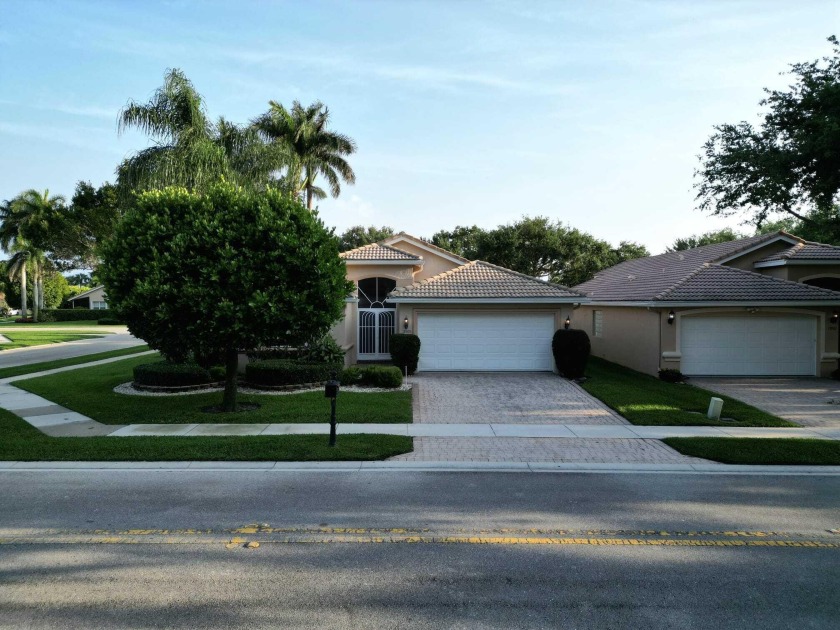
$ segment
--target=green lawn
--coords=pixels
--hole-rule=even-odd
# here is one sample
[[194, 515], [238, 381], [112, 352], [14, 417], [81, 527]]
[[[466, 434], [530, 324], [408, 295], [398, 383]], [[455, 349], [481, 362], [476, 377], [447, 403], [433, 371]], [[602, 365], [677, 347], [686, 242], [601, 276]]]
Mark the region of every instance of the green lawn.
[[102, 337], [104, 333], [96, 335], [58, 332], [54, 331], [12, 330], [2, 330], [0, 333], [12, 342], [0, 344], [0, 351], [9, 349], [81, 340]]
[[134, 354], [148, 350], [148, 345], [140, 345], [134, 347], [65, 359], [11, 367], [5, 368], [0, 368], [0, 378], [29, 374], [73, 365], [77, 365], [104, 359]]
[[188, 461], [192, 460], [225, 461], [342, 461], [379, 460], [412, 451], [412, 439], [408, 437], [366, 434], [339, 436], [335, 449], [327, 446], [328, 436], [311, 436], [305, 435], [285, 436], [191, 437], [69, 437], [57, 438], [47, 436], [9, 412], [0, 409], [0, 460], [9, 461]]
[[[135, 365], [159, 360], [154, 354], [141, 357], [35, 378], [15, 383], [19, 387], [106, 424], [161, 423], [308, 423], [329, 421], [329, 403], [321, 392], [286, 395], [240, 395], [239, 402], [256, 402], [262, 406], [258, 410], [225, 414], [204, 413], [201, 408], [221, 404], [222, 392], [181, 396], [152, 397], [119, 395], [112, 391], [115, 386], [132, 380], [132, 370]], [[378, 393], [340, 392], [337, 407], [338, 423], [406, 423], [412, 421], [411, 396], [410, 390]]]
[[[634, 425], [671, 425], [754, 426], [798, 426], [729, 397], [687, 384], [667, 383], [651, 376], [593, 357], [589, 361], [586, 371], [587, 381], [581, 386], [588, 392], [615, 410]], [[736, 422], [714, 421], [708, 420], [705, 415], [712, 395], [724, 400], [722, 417], [734, 418]], [[690, 412], [701, 412], [701, 416]]]
[[662, 441], [685, 455], [702, 458], [729, 464], [763, 465], [840, 465], [840, 441], [815, 439], [773, 438], [726, 438], [691, 437], [687, 438], [667, 438]]

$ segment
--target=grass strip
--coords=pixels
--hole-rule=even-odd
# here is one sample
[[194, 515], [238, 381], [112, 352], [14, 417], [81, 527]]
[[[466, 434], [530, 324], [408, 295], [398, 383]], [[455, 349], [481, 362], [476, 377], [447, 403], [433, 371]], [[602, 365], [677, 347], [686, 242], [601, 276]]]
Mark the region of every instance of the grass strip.
[[0, 344], [0, 351], [10, 349], [67, 342], [102, 337], [104, 333], [95, 335], [91, 334], [87, 334], [67, 333], [55, 331], [0, 331], [0, 333], [11, 342]]
[[105, 359], [134, 354], [148, 350], [148, 346], [144, 344], [134, 347], [64, 359], [11, 367], [5, 368], [0, 368], [0, 378], [29, 374], [64, 367], [92, 362]]
[[[775, 427], [798, 426], [735, 399], [688, 384], [668, 383], [659, 379], [598, 358], [591, 357], [586, 370], [587, 381], [581, 385], [586, 391], [606, 404], [635, 425], [664, 426], [720, 426]], [[722, 398], [723, 402], [723, 417], [734, 418], [734, 422], [709, 420], [705, 417], [711, 396]]]
[[339, 436], [335, 448], [327, 447], [328, 435], [205, 437], [49, 437], [8, 411], [0, 410], [0, 460], [7, 461], [367, 461], [380, 460], [412, 451], [412, 438], [400, 436], [360, 434]]
[[668, 438], [661, 441], [685, 455], [702, 458], [728, 464], [765, 465], [840, 465], [840, 441], [832, 440], [788, 438], [728, 438], [706, 437], [687, 437], [685, 438]]
[[[322, 391], [285, 395], [239, 395], [239, 403], [257, 403], [261, 408], [251, 411], [219, 414], [201, 411], [206, 407], [221, 404], [222, 392], [177, 396], [133, 396], [118, 394], [113, 391], [113, 387], [133, 380], [133, 366], [160, 360], [156, 354], [20, 381], [16, 386], [105, 424], [170, 423], [312, 423], [329, 421], [330, 406]], [[338, 423], [407, 423], [412, 421], [411, 391], [394, 391], [377, 393], [340, 392], [337, 405]]]

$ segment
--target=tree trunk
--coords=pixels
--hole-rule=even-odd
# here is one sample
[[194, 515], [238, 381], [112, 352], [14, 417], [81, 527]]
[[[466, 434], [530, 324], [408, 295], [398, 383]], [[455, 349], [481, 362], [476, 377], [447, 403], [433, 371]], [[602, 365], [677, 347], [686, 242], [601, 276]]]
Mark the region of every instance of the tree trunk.
[[226, 373], [225, 386], [222, 407], [223, 411], [228, 412], [236, 411], [237, 385], [238, 357], [238, 352], [235, 350], [227, 350], [225, 359]]
[[313, 199], [314, 197], [312, 187], [311, 185], [307, 185], [306, 190], [307, 209], [312, 210], [313, 208]]
[[33, 321], [38, 322], [40, 302], [39, 289], [39, 271], [37, 267], [33, 267]]
[[26, 318], [28, 310], [27, 307], [27, 279], [26, 266], [25, 263], [21, 269], [20, 277], [21, 287], [21, 317]]

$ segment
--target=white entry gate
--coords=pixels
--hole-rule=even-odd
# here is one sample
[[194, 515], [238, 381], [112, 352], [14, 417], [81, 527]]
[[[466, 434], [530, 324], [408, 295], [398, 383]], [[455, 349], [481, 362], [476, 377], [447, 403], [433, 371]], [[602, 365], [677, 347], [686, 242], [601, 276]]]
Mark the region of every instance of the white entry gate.
[[391, 334], [395, 332], [396, 314], [396, 309], [382, 308], [359, 308], [358, 342], [358, 360], [385, 360], [390, 359], [389, 343]]

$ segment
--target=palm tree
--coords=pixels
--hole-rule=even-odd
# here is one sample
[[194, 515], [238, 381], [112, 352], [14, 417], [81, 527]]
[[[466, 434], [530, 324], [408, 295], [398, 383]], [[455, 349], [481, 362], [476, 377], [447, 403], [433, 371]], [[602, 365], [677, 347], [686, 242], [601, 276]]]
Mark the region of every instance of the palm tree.
[[151, 100], [146, 103], [130, 102], [119, 114], [118, 129], [120, 133], [133, 128], [145, 133], [151, 137], [153, 145], [124, 160], [117, 169], [118, 186], [123, 196], [135, 190], [159, 189], [169, 185], [183, 186], [192, 190], [201, 190], [223, 177], [240, 185], [259, 186], [267, 184], [277, 160], [276, 149], [269, 149], [254, 132], [221, 119], [214, 125], [207, 115], [204, 100], [183, 72], [172, 68], [165, 73], [163, 86], [157, 89]]
[[9, 280], [19, 279], [21, 284], [21, 317], [26, 318], [28, 313], [27, 296], [27, 280], [28, 252], [21, 251], [14, 254], [7, 263], [7, 269]]
[[341, 191], [340, 182], [355, 183], [355, 175], [345, 157], [355, 152], [356, 148], [355, 142], [347, 136], [328, 130], [329, 110], [319, 101], [305, 107], [295, 100], [290, 111], [281, 104], [272, 100], [268, 111], [252, 123], [271, 143], [285, 148], [286, 163], [277, 166], [287, 168], [283, 178], [295, 193], [304, 193], [307, 207], [312, 210], [314, 200], [326, 198], [326, 192], [314, 183], [318, 175], [323, 176], [333, 197], [338, 197]]

